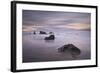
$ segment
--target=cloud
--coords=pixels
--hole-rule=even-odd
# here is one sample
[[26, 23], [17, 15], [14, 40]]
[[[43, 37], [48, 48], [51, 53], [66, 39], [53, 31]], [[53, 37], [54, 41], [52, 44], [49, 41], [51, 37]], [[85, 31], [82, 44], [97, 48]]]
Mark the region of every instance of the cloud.
[[90, 13], [86, 13], [72, 12], [62, 12], [58, 11], [60, 12], [52, 11], [44, 11], [30, 10], [23, 10], [23, 27], [27, 28], [22, 30], [26, 30], [24, 31], [28, 30], [26, 31], [32, 31], [33, 29], [34, 27], [34, 29], [42, 27], [63, 27], [64, 28], [65, 27], [71, 29], [90, 29], [91, 19], [91, 14]]
[[90, 24], [80, 23], [70, 23], [72, 24], [62, 25], [56, 27], [64, 28], [68, 29], [67, 28], [69, 29], [80, 30], [90, 30], [90, 26], [91, 28]]
[[30, 32], [36, 30], [38, 29], [33, 27], [35, 26], [23, 26], [23, 29], [21, 30], [28, 32]]
[[90, 29], [90, 24], [86, 24], [78, 23], [75, 23], [67, 25], [67, 28], [78, 29]]

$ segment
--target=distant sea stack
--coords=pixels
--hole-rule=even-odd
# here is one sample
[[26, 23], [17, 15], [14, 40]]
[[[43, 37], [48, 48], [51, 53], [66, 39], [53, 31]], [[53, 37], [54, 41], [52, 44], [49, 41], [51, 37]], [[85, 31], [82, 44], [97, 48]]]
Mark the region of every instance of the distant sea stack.
[[40, 31], [40, 34], [46, 34], [46, 32], [42, 31]]
[[35, 30], [33, 33], [34, 34], [36, 34]]
[[58, 47], [58, 52], [64, 52], [68, 51], [73, 55], [78, 55], [82, 52], [81, 51], [79, 48], [72, 44], [68, 44], [63, 46], [59, 48]]
[[49, 32], [49, 34], [53, 34], [53, 32]]

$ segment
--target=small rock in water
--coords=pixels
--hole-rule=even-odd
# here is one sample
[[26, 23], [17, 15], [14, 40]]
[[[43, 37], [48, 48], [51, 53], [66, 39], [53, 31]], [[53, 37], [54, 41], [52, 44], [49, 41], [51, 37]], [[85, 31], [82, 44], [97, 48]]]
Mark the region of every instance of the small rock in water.
[[72, 44], [68, 44], [63, 46], [59, 48], [58, 47], [58, 52], [64, 52], [68, 51], [73, 55], [79, 55], [81, 52], [81, 50]]
[[40, 34], [46, 34], [46, 32], [42, 31], [40, 31]]
[[55, 36], [53, 35], [48, 36], [50, 37], [45, 37], [45, 40], [54, 40], [55, 38]]
[[35, 30], [33, 33], [34, 34], [36, 34]]

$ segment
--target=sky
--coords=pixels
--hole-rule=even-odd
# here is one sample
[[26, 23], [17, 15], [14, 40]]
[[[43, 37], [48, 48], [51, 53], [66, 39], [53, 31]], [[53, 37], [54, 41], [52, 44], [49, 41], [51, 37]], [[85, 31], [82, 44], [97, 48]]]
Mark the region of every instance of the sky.
[[22, 17], [23, 23], [23, 31], [30, 31], [37, 30], [39, 28], [57, 28], [64, 29], [62, 28], [66, 29], [79, 30], [90, 30], [91, 19], [91, 15], [90, 13], [86, 13], [72, 12], [62, 12], [58, 11], [60, 12], [56, 11], [58, 12], [54, 11], [44, 11], [30, 10], [23, 10], [23, 17], [22, 15], [23, 19]]

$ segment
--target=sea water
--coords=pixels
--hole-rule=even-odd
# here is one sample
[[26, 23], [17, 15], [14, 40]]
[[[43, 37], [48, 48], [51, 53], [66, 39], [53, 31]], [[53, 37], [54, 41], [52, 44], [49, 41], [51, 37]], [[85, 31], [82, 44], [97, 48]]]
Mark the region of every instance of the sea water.
[[[23, 61], [24, 63], [29, 62], [38, 62], [53, 61], [73, 60], [83, 60], [90, 59], [91, 57], [91, 46], [90, 42], [91, 42], [90, 36], [91, 38], [90, 33], [91, 35], [90, 31], [86, 30], [88, 31], [84, 30], [68, 30], [66, 31], [64, 30], [55, 31], [57, 30], [53, 31], [55, 36], [55, 40], [44, 40], [44, 38], [49, 36], [50, 35], [48, 30], [47, 34], [39, 34], [39, 32], [36, 32], [36, 34], [33, 34], [33, 32], [23, 32], [22, 37], [22, 41], [23, 47], [22, 51]], [[79, 48], [81, 52], [80, 55], [76, 56], [78, 57], [73, 57], [70, 52], [64, 52], [66, 53], [58, 52], [58, 48], [63, 47], [61, 46], [66, 45], [68, 44], [72, 44]]]

